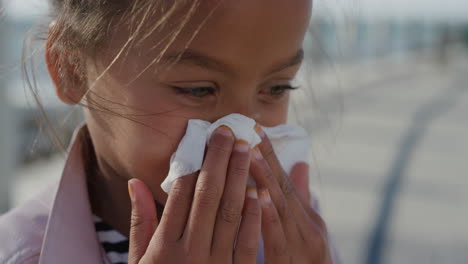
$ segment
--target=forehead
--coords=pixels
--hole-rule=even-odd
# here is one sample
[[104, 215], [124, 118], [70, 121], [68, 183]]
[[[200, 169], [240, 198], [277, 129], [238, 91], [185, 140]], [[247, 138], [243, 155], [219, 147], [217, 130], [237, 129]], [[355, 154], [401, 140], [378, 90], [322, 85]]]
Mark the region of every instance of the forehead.
[[[187, 48], [200, 54], [206, 54], [238, 69], [263, 69], [282, 62], [295, 55], [301, 47], [309, 23], [312, 5], [312, 0], [200, 0], [196, 9], [179, 34], [165, 52], [174, 54]], [[140, 55], [138, 64], [151, 61], [161, 50], [152, 48], [167, 33], [175, 29], [185, 15], [189, 12], [192, 1], [185, 1], [185, 5], [178, 9], [175, 13], [167, 22], [162, 31], [157, 31], [144, 41], [141, 47], [135, 53]], [[116, 32], [123, 38], [118, 37], [125, 42], [126, 36], [123, 32]], [[150, 20], [156, 23], [163, 13]]]
[[204, 44], [221, 42], [225, 45], [231, 43], [238, 45], [242, 44], [247, 45], [254, 49], [269, 47], [274, 47], [276, 42], [280, 45], [284, 43], [290, 45], [296, 42], [302, 42], [303, 36], [308, 25], [310, 16], [311, 6], [311, 1], [305, 0], [224, 0], [220, 1], [202, 1], [202, 3], [192, 19], [195, 25], [202, 23], [206, 19], [198, 35], [194, 40], [194, 44]]

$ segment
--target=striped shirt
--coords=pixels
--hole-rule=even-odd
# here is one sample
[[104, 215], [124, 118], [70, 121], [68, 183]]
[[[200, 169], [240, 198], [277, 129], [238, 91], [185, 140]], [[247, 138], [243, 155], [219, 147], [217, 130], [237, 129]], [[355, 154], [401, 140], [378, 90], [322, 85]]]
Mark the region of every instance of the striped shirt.
[[100, 243], [104, 249], [106, 253], [108, 258], [112, 264], [127, 264], [128, 262], [129, 239], [113, 228], [109, 224], [105, 223], [102, 219], [95, 215], [94, 216], [94, 223], [97, 235]]

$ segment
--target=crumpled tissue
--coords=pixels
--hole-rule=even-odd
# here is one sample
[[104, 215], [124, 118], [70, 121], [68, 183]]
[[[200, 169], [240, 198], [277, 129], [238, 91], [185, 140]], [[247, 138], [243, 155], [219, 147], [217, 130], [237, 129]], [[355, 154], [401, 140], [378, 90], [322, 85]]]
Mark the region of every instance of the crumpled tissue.
[[[230, 114], [212, 123], [202, 120], [195, 119], [189, 120], [185, 135], [180, 142], [177, 149], [170, 158], [170, 167], [168, 175], [161, 185], [162, 189], [168, 194], [173, 182], [180, 177], [191, 174], [201, 169], [203, 161], [206, 146], [213, 132], [220, 126], [225, 125], [231, 129], [236, 139], [247, 141], [253, 149], [262, 140], [255, 130], [256, 122], [250, 118], [240, 114]], [[299, 162], [304, 162], [308, 163], [309, 153], [309, 138], [305, 130], [300, 126], [288, 124], [283, 124], [275, 127], [261, 127], [270, 140], [274, 150], [284, 170], [288, 175], [295, 164]], [[252, 179], [248, 180], [252, 185]]]

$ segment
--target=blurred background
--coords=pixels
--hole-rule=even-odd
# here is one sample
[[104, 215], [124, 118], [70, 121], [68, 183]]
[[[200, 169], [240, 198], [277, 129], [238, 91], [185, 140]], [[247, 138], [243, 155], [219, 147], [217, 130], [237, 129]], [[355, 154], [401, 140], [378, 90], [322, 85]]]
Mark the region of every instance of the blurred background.
[[[305, 44], [308, 63], [301, 71], [297, 80], [310, 88], [295, 92], [291, 109], [291, 120], [305, 126], [311, 133], [313, 154], [311, 188], [320, 199], [322, 212], [343, 262], [351, 264], [410, 263], [468, 263], [468, 2], [464, 0], [412, 0], [336, 0], [332, 1], [316, 0], [314, 16]], [[45, 0], [0, 0], [0, 167], [0, 213], [20, 204], [31, 197], [48, 183], [56, 181], [60, 176], [65, 154], [57, 152], [48, 139], [44, 121], [37, 122], [41, 112], [21, 77], [21, 55], [25, 36], [32, 26], [47, 20], [47, 4]], [[33, 67], [37, 73], [38, 92], [49, 120], [58, 130], [58, 137], [67, 143], [73, 130], [81, 120], [79, 108], [70, 108], [58, 102], [44, 67], [43, 50], [38, 46]]]

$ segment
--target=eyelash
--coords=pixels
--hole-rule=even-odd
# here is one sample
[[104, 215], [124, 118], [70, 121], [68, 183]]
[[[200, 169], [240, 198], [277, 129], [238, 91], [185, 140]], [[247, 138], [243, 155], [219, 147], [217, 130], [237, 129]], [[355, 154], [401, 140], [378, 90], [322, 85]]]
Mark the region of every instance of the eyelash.
[[[211, 87], [205, 87], [185, 88], [179, 87], [173, 86], [173, 87], [177, 93], [192, 96], [196, 98], [202, 98], [208, 95], [208, 94], [205, 94], [200, 96], [194, 95], [198, 92], [203, 91], [210, 93], [209, 94], [213, 94], [216, 90], [215, 88]], [[277, 97], [281, 96], [288, 90], [295, 90], [300, 88], [299, 86], [283, 85], [278, 85], [273, 87], [269, 89], [280, 88], [282, 88], [281, 89], [280, 93], [276, 93], [270, 95]]]
[[274, 96], [280, 96], [284, 94], [287, 90], [295, 90], [300, 88], [299, 86], [283, 85], [277, 85], [279, 86], [274, 86], [270, 89], [277, 88], [281, 88], [281, 90], [279, 94], [271, 94]]
[[196, 96], [195, 94], [196, 92], [204, 89], [204, 91], [209, 91], [210, 94], [213, 94], [216, 90], [215, 88], [211, 87], [203, 87], [187, 88], [175, 87], [175, 86], [173, 87], [177, 93], [182, 94], [189, 95], [197, 98], [201, 98], [205, 96]]

